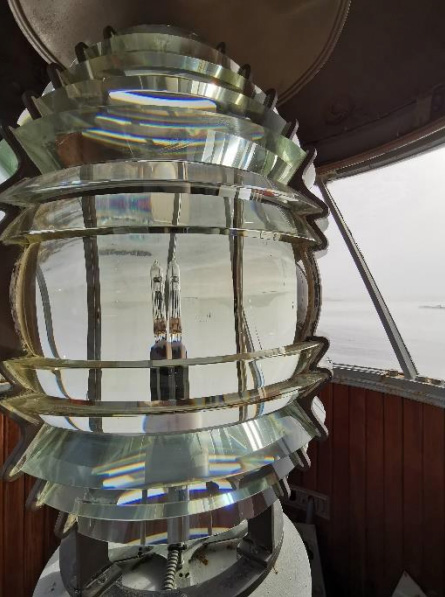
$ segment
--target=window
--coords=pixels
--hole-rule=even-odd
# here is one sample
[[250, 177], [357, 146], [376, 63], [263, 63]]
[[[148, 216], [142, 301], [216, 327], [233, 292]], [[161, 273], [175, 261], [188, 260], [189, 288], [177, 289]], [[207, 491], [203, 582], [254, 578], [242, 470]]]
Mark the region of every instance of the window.
[[328, 251], [318, 260], [322, 283], [322, 304], [321, 317], [317, 332], [330, 340], [330, 348], [327, 356], [335, 363], [383, 369], [400, 369], [399, 365], [370, 297], [332, 216], [329, 216], [329, 225], [325, 233], [329, 241]]
[[[329, 188], [369, 266], [416, 365], [420, 375], [443, 379], [445, 375], [445, 235], [443, 229], [445, 218], [445, 191], [442, 184], [445, 148], [438, 149], [392, 165], [330, 183]], [[336, 361], [358, 364], [370, 363], [376, 340], [370, 335], [370, 320], [364, 316], [358, 318], [359, 309], [365, 309], [365, 298], [347, 270], [345, 258], [337, 245], [343, 243], [343, 253], [348, 252], [333, 221], [326, 232], [331, 244], [331, 255], [320, 260], [324, 286], [324, 315], [319, 328], [326, 324], [332, 339], [332, 359]], [[351, 325], [355, 327], [354, 343], [356, 354], [348, 357], [344, 337]], [[331, 307], [335, 300], [340, 300], [340, 306]], [[370, 340], [367, 344], [362, 341], [367, 334]], [[393, 367], [389, 362], [381, 368]]]

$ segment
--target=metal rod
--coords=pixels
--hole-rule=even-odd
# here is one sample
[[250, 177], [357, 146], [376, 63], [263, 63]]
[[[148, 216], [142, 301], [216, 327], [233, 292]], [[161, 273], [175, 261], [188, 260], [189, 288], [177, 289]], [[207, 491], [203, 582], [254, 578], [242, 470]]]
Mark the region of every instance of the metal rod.
[[398, 328], [365, 260], [335, 201], [327, 187], [323, 178], [318, 178], [317, 183], [324, 199], [329, 208], [364, 283], [387, 335], [400, 366], [406, 378], [411, 379], [415, 379], [418, 374], [415, 364], [405, 344]]
[[[85, 260], [87, 292], [87, 360], [101, 360], [101, 309], [99, 253], [97, 239], [96, 237], [84, 237], [83, 240]], [[101, 384], [102, 370], [93, 368], [89, 370], [88, 387], [88, 399], [92, 401], [101, 401]], [[82, 209], [85, 228], [97, 228], [97, 222], [96, 209], [94, 201], [94, 197], [82, 197]], [[91, 421], [89, 425], [97, 425]]]
[[[229, 239], [232, 273], [234, 304], [235, 331], [236, 349], [238, 354], [246, 353], [246, 347], [243, 324], [243, 261], [244, 237], [230, 235]], [[237, 193], [234, 199], [233, 216], [230, 212], [230, 204], [226, 201], [226, 217], [227, 227], [231, 219], [230, 228], [236, 229], [242, 228], [243, 214], [243, 204]], [[238, 391], [241, 396], [246, 391], [247, 385], [246, 364], [242, 361], [237, 361]], [[246, 421], [247, 409], [244, 405], [239, 408], [239, 421]]]
[[[36, 277], [38, 289], [39, 289], [42, 303], [46, 334], [49, 346], [52, 352], [53, 358], [60, 359], [60, 354], [58, 351], [57, 344], [55, 339], [50, 298], [44, 274], [40, 266], [36, 265]], [[58, 386], [65, 398], [71, 398], [64, 387], [61, 370], [57, 369], [53, 371]]]

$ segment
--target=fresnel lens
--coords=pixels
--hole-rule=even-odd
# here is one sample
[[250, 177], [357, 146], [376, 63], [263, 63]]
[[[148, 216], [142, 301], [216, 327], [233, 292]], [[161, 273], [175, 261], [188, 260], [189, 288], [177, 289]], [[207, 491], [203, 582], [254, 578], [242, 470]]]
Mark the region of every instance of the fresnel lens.
[[300, 147], [294, 129], [275, 109], [276, 92], [257, 89], [248, 76], [249, 68], [240, 66], [196, 36], [171, 27], [147, 26], [126, 30], [92, 46], [78, 45], [78, 59], [67, 71], [52, 66], [52, 84], [41, 97], [28, 97], [29, 117], [10, 133], [10, 142], [37, 171], [3, 188], [0, 203], [18, 208], [16, 217], [3, 229], [2, 242], [20, 247], [11, 280], [11, 311], [21, 350], [2, 364], [13, 389], [0, 403], [21, 424], [24, 439], [5, 470], [9, 479], [24, 471], [38, 479], [33, 496], [34, 506], [49, 505], [65, 513], [64, 533], [80, 540], [137, 545], [144, 553], [168, 548], [169, 572], [163, 589], [172, 588], [180, 551], [212, 536], [239, 533], [247, 546], [251, 521], [270, 512], [276, 518], [287, 475], [296, 465], [305, 466], [305, 445], [326, 432], [312, 410], [313, 396], [330, 375], [317, 365], [327, 343], [314, 336], [320, 300], [319, 280], [312, 252], [324, 246], [324, 239], [313, 221], [324, 214], [323, 206], [307, 189], [313, 175], [313, 156]]

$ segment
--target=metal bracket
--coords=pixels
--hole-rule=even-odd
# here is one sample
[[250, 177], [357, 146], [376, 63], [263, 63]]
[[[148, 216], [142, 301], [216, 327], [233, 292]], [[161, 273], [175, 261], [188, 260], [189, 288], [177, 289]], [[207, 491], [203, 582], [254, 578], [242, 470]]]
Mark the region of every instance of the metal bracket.
[[252, 559], [263, 566], [267, 567], [271, 558], [275, 551], [281, 544], [283, 533], [283, 520], [279, 503], [275, 502], [272, 506], [256, 517], [248, 521], [248, 532], [238, 547], [238, 553], [244, 556]]
[[283, 505], [292, 508], [307, 511], [310, 502], [312, 502], [313, 511], [315, 515], [326, 520], [330, 520], [330, 502], [328, 496], [296, 486], [291, 486], [291, 493], [289, 499], [283, 501]]
[[70, 595], [74, 597], [98, 597], [104, 594], [123, 575], [119, 566], [110, 562], [108, 555], [108, 544], [85, 536], [79, 533], [76, 526], [68, 536], [62, 540], [60, 547], [60, 570], [63, 582]]
[[214, 597], [247, 597], [264, 579], [270, 571], [280, 551], [283, 538], [283, 515], [280, 503], [276, 501], [272, 506], [248, 522], [248, 532], [238, 546], [239, 559], [223, 572], [212, 578], [199, 584], [183, 588], [157, 591], [134, 589], [124, 586], [121, 581], [123, 570], [119, 564], [111, 562], [108, 556], [108, 544], [82, 535], [78, 531], [76, 526], [62, 541], [60, 548], [60, 571], [64, 585], [71, 597], [99, 597], [105, 594], [109, 597], [206, 597], [210, 594]]

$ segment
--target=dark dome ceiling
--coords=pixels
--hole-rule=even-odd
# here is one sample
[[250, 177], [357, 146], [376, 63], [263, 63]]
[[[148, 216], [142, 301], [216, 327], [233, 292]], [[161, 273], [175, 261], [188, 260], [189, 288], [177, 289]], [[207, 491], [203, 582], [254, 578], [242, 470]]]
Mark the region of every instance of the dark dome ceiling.
[[[303, 143], [317, 147], [319, 165], [338, 162], [391, 143], [399, 143], [402, 136], [418, 132], [426, 127], [440, 128], [445, 114], [445, 3], [440, 0], [415, 1], [377, 0], [352, 0], [345, 26], [341, 31], [348, 3], [340, 0], [288, 0], [282, 3], [271, 0], [257, 0], [257, 11], [252, 9], [253, 4], [230, 1], [214, 5], [211, 0], [166, 0], [150, 8], [150, 22], [170, 21], [175, 25], [191, 27], [211, 42], [224, 40], [228, 42], [228, 52], [237, 61], [251, 61], [254, 77], [264, 87], [276, 86], [281, 92], [280, 111], [289, 121], [297, 117], [300, 123], [299, 135]], [[0, 118], [8, 123], [14, 123], [22, 109], [21, 94], [28, 89], [40, 92], [47, 81], [45, 62], [34, 49], [16, 24], [7, 3], [0, 4]], [[122, 25], [113, 21], [113, 11], [103, 11], [103, 3], [68, 0], [60, 4], [68, 16], [70, 6], [77, 6], [84, 22], [93, 22], [99, 31], [108, 24], [118, 27]], [[134, 12], [137, 0], [128, 0], [125, 25], [148, 19]], [[48, 31], [57, 29], [57, 18], [67, 18], [61, 8], [60, 15], [52, 14], [47, 20]], [[37, 21], [40, 3], [22, 1], [22, 6], [29, 4], [37, 17], [29, 17], [28, 27]], [[85, 34], [73, 41], [90, 41], [92, 27]], [[214, 6], [223, 6], [219, 18], [215, 18]], [[100, 4], [101, 11], [95, 11], [94, 6]]]

